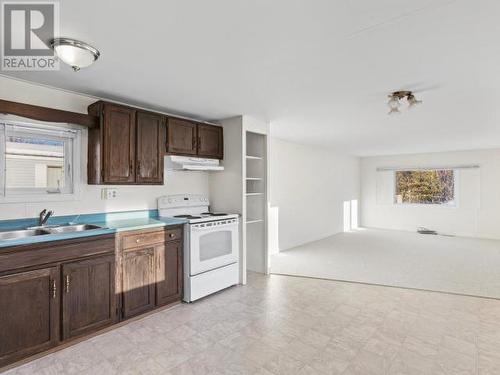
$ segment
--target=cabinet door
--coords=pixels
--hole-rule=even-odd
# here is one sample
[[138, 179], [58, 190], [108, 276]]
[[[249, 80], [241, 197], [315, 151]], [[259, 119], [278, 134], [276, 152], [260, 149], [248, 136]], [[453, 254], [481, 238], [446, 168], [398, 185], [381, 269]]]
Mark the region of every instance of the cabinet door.
[[102, 257], [69, 263], [62, 266], [63, 324], [63, 339], [79, 336], [112, 324], [117, 320], [115, 289], [115, 256], [104, 256]]
[[165, 305], [182, 299], [183, 285], [183, 273], [182, 268], [183, 264], [182, 255], [182, 241], [175, 241], [171, 242], [167, 242], [164, 246], [157, 246], [157, 266], [156, 281], [157, 285], [156, 292], [156, 301], [158, 306]]
[[136, 118], [137, 136], [136, 180], [139, 183], [163, 184], [163, 173], [164, 143], [166, 138], [164, 117], [157, 115], [144, 112], [137, 112]]
[[0, 367], [35, 353], [43, 351], [56, 345], [58, 341], [59, 313], [59, 276], [57, 267], [47, 268], [0, 277]]
[[197, 154], [201, 157], [223, 159], [223, 131], [222, 127], [209, 125], [203, 125], [201, 123], [198, 128]]
[[103, 183], [135, 183], [135, 110], [124, 107], [105, 103], [104, 107], [103, 136]]
[[154, 308], [155, 304], [155, 289], [154, 266], [154, 255], [155, 251], [154, 247], [126, 251], [123, 255], [123, 294], [122, 298], [123, 308], [123, 317], [128, 318], [145, 312]]
[[169, 118], [167, 129], [168, 134], [167, 139], [167, 152], [172, 154], [187, 155], [196, 155], [197, 124], [189, 121], [177, 119]]

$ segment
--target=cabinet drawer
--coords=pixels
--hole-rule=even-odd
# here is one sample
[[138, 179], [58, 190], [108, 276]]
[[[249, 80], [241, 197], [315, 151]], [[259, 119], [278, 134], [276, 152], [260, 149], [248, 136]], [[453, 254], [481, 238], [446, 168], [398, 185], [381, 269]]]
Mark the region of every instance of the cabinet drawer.
[[110, 235], [92, 236], [68, 240], [63, 240], [32, 244], [14, 246], [9, 248], [4, 248], [0, 253], [0, 273], [11, 270], [15, 270], [23, 268], [68, 261], [80, 258], [114, 253], [115, 249], [115, 234]]
[[167, 242], [172, 241], [182, 240], [182, 228], [173, 228], [171, 229], [167, 229], [166, 232], [166, 240]]
[[122, 248], [125, 249], [133, 248], [151, 245], [165, 242], [165, 230], [160, 230], [162, 231], [151, 232], [132, 234], [128, 234], [122, 237]]

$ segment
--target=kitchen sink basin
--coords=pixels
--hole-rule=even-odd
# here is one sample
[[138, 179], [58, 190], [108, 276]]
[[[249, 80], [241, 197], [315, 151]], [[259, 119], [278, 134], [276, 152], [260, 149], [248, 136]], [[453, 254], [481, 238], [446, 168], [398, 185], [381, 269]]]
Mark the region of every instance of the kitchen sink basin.
[[49, 234], [52, 233], [47, 230], [41, 229], [28, 229], [24, 230], [19, 230], [4, 232], [0, 232], [0, 240], [11, 240], [23, 238], [36, 236]]
[[97, 225], [89, 224], [80, 224], [78, 225], [72, 225], [39, 227], [31, 228], [23, 230], [16, 230], [12, 231], [0, 232], [0, 240], [12, 240], [42, 235], [52, 234], [56, 234], [87, 231], [91, 230], [104, 229], [103, 227]]
[[97, 225], [89, 224], [80, 224], [78, 225], [71, 225], [56, 227], [52, 227], [54, 228], [46, 229], [51, 233], [55, 233], [53, 234], [60, 233], [77, 232], [93, 230], [99, 229], [103, 229], [103, 227]]

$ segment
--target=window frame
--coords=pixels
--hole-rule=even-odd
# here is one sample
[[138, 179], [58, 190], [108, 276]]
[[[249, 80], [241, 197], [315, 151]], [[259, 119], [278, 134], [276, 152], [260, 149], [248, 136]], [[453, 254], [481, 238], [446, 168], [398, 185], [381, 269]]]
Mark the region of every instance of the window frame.
[[[7, 119], [4, 117], [0, 117], [0, 203], [29, 202], [60, 201], [74, 200], [78, 199], [81, 191], [80, 172], [80, 160], [82, 135], [82, 128], [69, 124], [43, 123], [35, 122], [29, 122]], [[65, 186], [59, 191], [43, 188], [7, 189], [6, 172], [6, 144], [9, 133], [24, 136], [51, 139], [64, 142], [64, 164]]]
[[[418, 207], [441, 208], [450, 208], [454, 209], [459, 207], [459, 174], [460, 172], [458, 168], [405, 168], [395, 169], [392, 175], [393, 179], [392, 188], [392, 201], [394, 206], [401, 207]], [[439, 171], [442, 170], [453, 170], [453, 175], [454, 185], [453, 192], [454, 196], [453, 203], [445, 203], [441, 204], [433, 203], [404, 203], [406, 202], [398, 203], [396, 196], [397, 188], [397, 180], [396, 176], [397, 172], [420, 171], [420, 172], [431, 171]]]

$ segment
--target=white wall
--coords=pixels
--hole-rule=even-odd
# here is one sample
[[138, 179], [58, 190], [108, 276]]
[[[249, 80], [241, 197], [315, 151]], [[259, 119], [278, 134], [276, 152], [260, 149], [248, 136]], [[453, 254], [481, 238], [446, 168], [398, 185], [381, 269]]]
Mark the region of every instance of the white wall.
[[[486, 238], [500, 238], [500, 149], [405, 155], [361, 158], [361, 225], [367, 227], [414, 231], [420, 226], [427, 227], [446, 234]], [[393, 167], [397, 168], [414, 167], [447, 167], [478, 164], [480, 169], [459, 169], [458, 174], [458, 203], [456, 207], [427, 206], [423, 205], [411, 206], [399, 206], [393, 204], [393, 172], [376, 172], [377, 167]]]
[[[82, 139], [81, 172], [81, 179], [82, 189], [78, 200], [58, 202], [33, 203], [29, 202], [0, 204], [0, 220], [17, 218], [34, 217], [44, 208], [49, 208], [55, 210], [56, 215], [134, 210], [156, 208], [156, 198], [161, 195], [186, 193], [205, 194], [209, 193], [207, 172], [165, 172], [165, 186], [117, 186], [118, 192], [118, 198], [111, 200], [100, 200], [101, 190], [104, 186], [86, 185], [87, 143], [87, 133], [85, 129]], [[6, 100], [26, 103], [82, 113], [86, 113], [87, 106], [99, 99], [91, 97], [32, 84], [0, 76], [0, 98]]]
[[278, 238], [280, 250], [285, 250], [309, 242], [330, 236], [343, 231], [344, 201], [359, 199], [359, 159], [355, 157], [340, 155], [331, 150], [288, 142], [275, 138], [271, 138], [270, 153], [270, 184], [271, 206], [279, 208], [279, 229]]
[[209, 178], [209, 182], [211, 202], [213, 210], [219, 212], [228, 212], [242, 214], [243, 209], [242, 194], [243, 196], [242, 164], [242, 116], [222, 120], [220, 123], [224, 130], [224, 171], [212, 173]]

